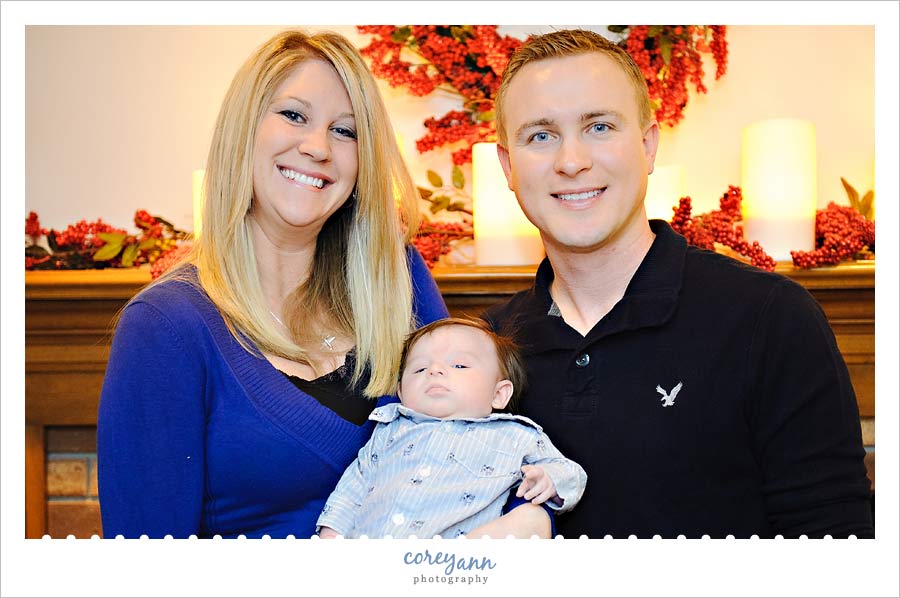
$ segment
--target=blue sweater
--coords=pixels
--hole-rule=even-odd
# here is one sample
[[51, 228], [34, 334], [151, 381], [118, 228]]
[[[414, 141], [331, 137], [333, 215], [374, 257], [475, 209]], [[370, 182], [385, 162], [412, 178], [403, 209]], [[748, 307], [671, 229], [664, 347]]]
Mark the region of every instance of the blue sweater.
[[[373, 421], [359, 426], [345, 420], [296, 387], [266, 360], [250, 354], [232, 337], [216, 307], [201, 290], [187, 282], [171, 280], [144, 290], [124, 309], [114, 337], [100, 401], [97, 432], [99, 489], [104, 537], [172, 536], [227, 537], [311, 537], [322, 506], [345, 470], [372, 434]], [[419, 253], [410, 249], [410, 267], [414, 293], [414, 314], [422, 325], [447, 315], [446, 307]], [[397, 400], [393, 397], [381, 397], [372, 407]]]

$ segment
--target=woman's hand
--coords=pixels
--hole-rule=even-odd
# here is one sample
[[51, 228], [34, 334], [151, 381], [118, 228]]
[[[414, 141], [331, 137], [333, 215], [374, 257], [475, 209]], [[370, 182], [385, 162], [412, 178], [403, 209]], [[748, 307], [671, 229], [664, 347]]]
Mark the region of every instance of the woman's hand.
[[529, 538], [535, 535], [543, 539], [549, 539], [551, 535], [551, 526], [550, 517], [543, 507], [530, 503], [525, 503], [515, 508], [508, 513], [495, 520], [474, 529], [466, 535], [471, 539], [479, 539], [486, 535], [492, 538], [505, 538], [511, 535], [517, 538]]

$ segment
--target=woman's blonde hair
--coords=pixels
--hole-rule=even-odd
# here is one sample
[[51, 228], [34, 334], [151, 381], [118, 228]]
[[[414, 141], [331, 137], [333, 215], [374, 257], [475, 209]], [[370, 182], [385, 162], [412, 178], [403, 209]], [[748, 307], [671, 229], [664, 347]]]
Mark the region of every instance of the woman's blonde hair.
[[412, 292], [405, 248], [418, 223], [415, 189], [397, 147], [390, 120], [371, 73], [355, 47], [342, 36], [328, 31], [311, 35], [294, 30], [279, 33], [262, 45], [240, 68], [229, 87], [218, 116], [206, 164], [201, 234], [187, 260], [197, 266], [201, 286], [221, 312], [236, 339], [253, 352], [253, 343], [259, 350], [311, 365], [308, 353], [295, 341], [284, 336], [275, 325], [262, 291], [248, 220], [253, 190], [252, 171], [254, 143], [258, 126], [276, 90], [297, 65], [308, 59], [321, 59], [333, 66], [349, 94], [356, 125], [359, 167], [355, 191], [347, 201], [324, 225], [319, 235], [310, 276], [285, 301], [283, 312], [294, 339], [307, 339], [312, 331], [338, 332], [355, 339], [357, 360], [352, 382], [357, 383], [368, 368], [369, 379], [363, 393], [371, 397], [393, 392], [403, 342], [412, 327]]

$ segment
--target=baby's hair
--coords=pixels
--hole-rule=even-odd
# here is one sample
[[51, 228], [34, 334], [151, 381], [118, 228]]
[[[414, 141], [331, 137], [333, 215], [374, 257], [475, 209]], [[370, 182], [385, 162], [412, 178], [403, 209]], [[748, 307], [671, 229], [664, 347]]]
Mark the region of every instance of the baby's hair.
[[504, 411], [516, 414], [519, 398], [526, 385], [526, 375], [523, 359], [516, 343], [509, 337], [496, 333], [487, 322], [481, 319], [451, 317], [434, 321], [420, 328], [409, 335], [404, 344], [401, 356], [398, 380], [402, 379], [405, 369], [409, 352], [418, 340], [440, 328], [450, 326], [466, 326], [483, 332], [493, 342], [498, 361], [501, 378], [510, 380], [513, 385], [513, 392]]

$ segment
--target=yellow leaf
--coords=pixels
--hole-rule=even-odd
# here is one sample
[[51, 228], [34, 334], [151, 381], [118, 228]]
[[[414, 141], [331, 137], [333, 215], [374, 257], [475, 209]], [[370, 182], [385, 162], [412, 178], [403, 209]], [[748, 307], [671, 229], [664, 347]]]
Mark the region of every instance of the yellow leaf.
[[131, 267], [134, 263], [135, 259], [138, 254], [138, 246], [134, 244], [127, 246], [123, 252], [121, 262], [123, 267]]
[[109, 242], [94, 253], [93, 258], [94, 261], [106, 261], [112, 259], [117, 256], [122, 249], [122, 245], [121, 242]]

